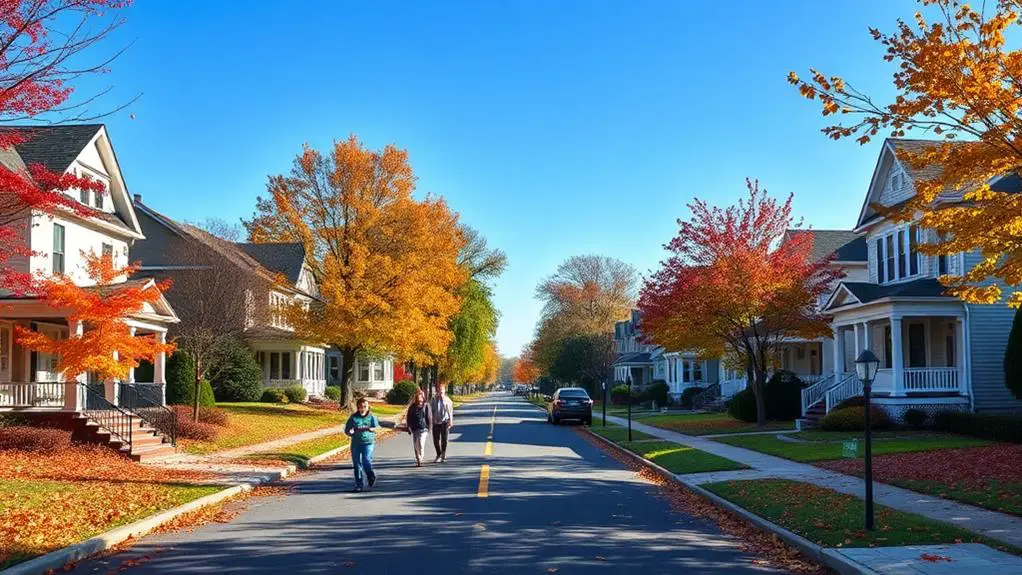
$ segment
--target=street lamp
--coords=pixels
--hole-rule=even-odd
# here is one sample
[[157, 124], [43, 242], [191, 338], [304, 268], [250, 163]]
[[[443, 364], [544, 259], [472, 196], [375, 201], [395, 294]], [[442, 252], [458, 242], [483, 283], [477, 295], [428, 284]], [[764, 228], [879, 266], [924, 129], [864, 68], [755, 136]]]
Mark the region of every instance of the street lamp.
[[863, 385], [865, 429], [865, 501], [866, 509], [865, 526], [867, 530], [874, 530], [874, 507], [872, 470], [871, 404], [870, 400], [871, 390], [871, 385], [876, 375], [880, 361], [870, 350], [865, 349], [855, 361], [856, 375]]
[[632, 400], [632, 380], [629, 374], [626, 378], [626, 382], [628, 389], [628, 396], [627, 400], [628, 410], [628, 441], [632, 443], [632, 416], [631, 412]]
[[602, 409], [603, 413], [602, 422], [602, 426], [606, 428], [606, 415], [607, 393], [607, 389], [606, 380], [601, 383], [603, 397], [602, 402]]

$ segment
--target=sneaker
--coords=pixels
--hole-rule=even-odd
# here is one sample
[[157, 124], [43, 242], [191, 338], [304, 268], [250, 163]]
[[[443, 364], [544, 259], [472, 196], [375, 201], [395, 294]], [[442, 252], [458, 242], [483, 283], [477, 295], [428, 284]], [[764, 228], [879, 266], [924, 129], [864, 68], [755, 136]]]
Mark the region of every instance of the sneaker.
[[368, 485], [370, 489], [373, 488], [376, 482], [376, 475], [372, 476], [368, 479]]
[[435, 459], [434, 462], [434, 463], [438, 463], [441, 462], [442, 457], [438, 455]]
[[363, 488], [361, 487], [356, 487], [350, 492], [355, 493], [359, 493], [363, 492]]
[[445, 455], [441, 457], [441, 461], [442, 463], [446, 463], [446, 455]]

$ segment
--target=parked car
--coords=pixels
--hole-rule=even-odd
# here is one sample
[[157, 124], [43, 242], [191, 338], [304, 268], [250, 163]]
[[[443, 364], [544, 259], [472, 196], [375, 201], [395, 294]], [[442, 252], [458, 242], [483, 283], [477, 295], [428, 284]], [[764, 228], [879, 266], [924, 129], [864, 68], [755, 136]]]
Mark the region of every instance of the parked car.
[[548, 404], [548, 422], [557, 425], [564, 420], [577, 420], [586, 425], [592, 425], [592, 410], [593, 402], [583, 388], [561, 388], [556, 390]]

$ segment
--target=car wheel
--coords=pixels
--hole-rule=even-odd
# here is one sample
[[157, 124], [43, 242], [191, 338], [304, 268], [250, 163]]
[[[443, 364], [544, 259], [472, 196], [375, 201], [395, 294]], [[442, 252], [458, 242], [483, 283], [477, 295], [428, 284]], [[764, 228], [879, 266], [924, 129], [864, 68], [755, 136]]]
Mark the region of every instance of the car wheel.
[[590, 415], [590, 417], [584, 420], [583, 423], [584, 425], [592, 427], [592, 418]]

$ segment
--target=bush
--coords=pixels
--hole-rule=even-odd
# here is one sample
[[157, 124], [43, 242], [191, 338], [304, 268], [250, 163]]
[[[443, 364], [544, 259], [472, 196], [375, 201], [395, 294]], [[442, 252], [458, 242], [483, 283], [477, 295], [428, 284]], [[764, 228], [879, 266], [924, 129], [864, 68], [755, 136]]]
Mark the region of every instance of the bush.
[[186, 417], [179, 417], [177, 424], [177, 437], [180, 438], [201, 441], [210, 441], [215, 440], [218, 436], [220, 431], [217, 426], [209, 423], [195, 422], [190, 414]]
[[766, 384], [764, 394], [766, 406], [766, 415], [768, 420], [781, 421], [793, 420], [801, 416], [801, 391], [803, 387], [802, 381], [791, 372], [779, 371], [773, 374]]
[[727, 405], [728, 413], [734, 418], [743, 421], [753, 423], [757, 422], [757, 413], [756, 400], [753, 392], [751, 388], [748, 388], [736, 394], [728, 401]]
[[62, 429], [33, 427], [20, 425], [0, 427], [0, 451], [13, 450], [45, 454], [53, 454], [71, 447], [71, 433]]
[[864, 396], [860, 395], [848, 398], [842, 401], [835, 406], [832, 411], [849, 407], [863, 407], [865, 404], [865, 400]]
[[263, 392], [260, 398], [260, 402], [271, 403], [288, 403], [289, 399], [282, 388], [266, 388]]
[[307, 392], [304, 387], [297, 385], [286, 387], [283, 391], [285, 395], [290, 403], [302, 403], [306, 401], [307, 397]]
[[704, 390], [704, 388], [698, 387], [689, 387], [682, 391], [679, 401], [680, 405], [683, 409], [693, 409], [693, 398]]
[[[826, 431], [864, 431], [865, 406], [849, 407], [832, 411], [819, 421], [820, 428]], [[892, 423], [886, 412], [872, 405], [870, 412], [871, 416], [871, 426], [873, 430], [887, 429], [891, 427]]]
[[998, 415], [990, 415], [951, 411], [944, 411], [936, 414], [934, 418], [934, 425], [937, 429], [974, 436], [987, 439], [1017, 443], [1022, 443], [1022, 420], [1017, 417]]
[[646, 388], [646, 392], [648, 399], [654, 401], [658, 407], [666, 406], [668, 402], [669, 386], [665, 381], [660, 380], [656, 380]]
[[[229, 417], [226, 411], [222, 409], [214, 407], [200, 407], [199, 414], [199, 422], [220, 427], [228, 426], [229, 421]], [[177, 417], [180, 426], [180, 421], [187, 420], [193, 423], [193, 410], [192, 406], [184, 405], [172, 405], [171, 408]]]
[[905, 423], [912, 428], [920, 428], [924, 426], [928, 418], [928, 414], [922, 410], [913, 408], [906, 411], [903, 416]]
[[1022, 307], [1014, 316], [1005, 351], [1003, 362], [1003, 368], [1005, 379], [1005, 385], [1016, 398], [1022, 399]]
[[326, 398], [335, 401], [339, 401], [341, 397], [342, 393], [341, 387], [337, 386], [326, 386], [324, 394]]
[[617, 384], [610, 391], [610, 397], [612, 405], [626, 405], [629, 399], [629, 393], [628, 386], [624, 384]]
[[386, 393], [386, 403], [394, 405], [403, 405], [409, 403], [414, 395], [419, 389], [418, 385], [414, 382], [410, 380], [404, 380], [395, 383], [392, 389]]
[[175, 352], [168, 358], [165, 371], [166, 383], [166, 400], [168, 404], [188, 404], [190, 399], [194, 397], [193, 393], [195, 377], [195, 363], [189, 355], [180, 350]]
[[218, 366], [216, 376], [210, 381], [217, 401], [230, 401], [247, 402], [259, 400], [263, 386], [263, 369], [256, 361], [252, 353], [244, 343], [233, 338], [225, 342], [214, 360]]

